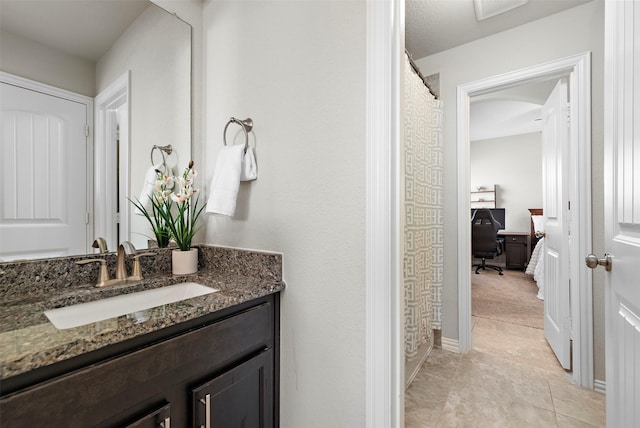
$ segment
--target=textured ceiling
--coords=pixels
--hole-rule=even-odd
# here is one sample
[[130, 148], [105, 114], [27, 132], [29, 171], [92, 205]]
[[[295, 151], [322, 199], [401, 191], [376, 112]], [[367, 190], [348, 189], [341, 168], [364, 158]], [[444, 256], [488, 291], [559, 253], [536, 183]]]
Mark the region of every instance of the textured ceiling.
[[[405, 0], [405, 45], [411, 56], [415, 60], [497, 33], [534, 21], [588, 2], [593, 0], [530, 0], [523, 6], [481, 21], [476, 20], [473, 0]], [[473, 98], [470, 108], [470, 136], [472, 141], [540, 131], [540, 116], [541, 108], [556, 82], [556, 78], [549, 81], [529, 83], [505, 90]]]
[[473, 0], [405, 0], [405, 40], [406, 48], [414, 59], [418, 59], [521, 25], [588, 2], [593, 0], [529, 0], [527, 4], [497, 16], [489, 18], [479, 22], [476, 18], [474, 9]]
[[28, 0], [0, 0], [0, 29], [18, 35], [64, 52], [68, 54], [95, 62], [108, 50], [122, 33], [151, 3], [147, 0]]
[[[29, 0], [0, 0], [0, 26], [6, 31], [23, 33], [25, 37], [60, 48], [74, 55], [96, 60], [121, 32], [145, 7], [148, 1], [132, 0]], [[568, 9], [593, 0], [529, 0], [527, 4], [497, 16], [478, 22], [475, 16], [473, 0], [405, 0], [406, 20], [405, 36], [407, 49], [416, 60], [435, 53]], [[90, 31], [91, 37], [80, 37], [72, 30], [79, 26]]]
[[470, 141], [474, 141], [490, 139], [541, 131], [541, 113], [542, 107], [555, 86], [559, 77], [555, 77], [547, 80], [525, 83], [509, 88], [474, 97], [471, 99], [470, 112]]

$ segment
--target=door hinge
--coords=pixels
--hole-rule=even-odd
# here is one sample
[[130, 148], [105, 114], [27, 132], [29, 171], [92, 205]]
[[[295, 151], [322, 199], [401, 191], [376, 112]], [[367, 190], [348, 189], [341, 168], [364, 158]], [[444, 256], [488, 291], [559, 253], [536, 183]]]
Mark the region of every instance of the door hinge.
[[116, 214], [115, 212], [114, 218], [114, 222], [115, 224], [119, 224], [120, 222], [120, 214], [118, 211]]
[[90, 213], [88, 212], [86, 212], [85, 219], [85, 224], [90, 224]]
[[90, 133], [90, 129], [88, 124], [86, 124], [85, 127], [85, 137], [89, 137]]
[[570, 317], [566, 317], [564, 321], [564, 330], [569, 333], [569, 337], [572, 338], [573, 338], [573, 329], [572, 318]]

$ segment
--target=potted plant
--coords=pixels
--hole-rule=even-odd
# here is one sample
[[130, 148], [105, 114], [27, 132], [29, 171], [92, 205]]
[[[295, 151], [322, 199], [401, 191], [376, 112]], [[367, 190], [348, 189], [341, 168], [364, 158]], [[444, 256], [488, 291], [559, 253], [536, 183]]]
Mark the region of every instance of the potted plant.
[[149, 203], [145, 204], [137, 198], [133, 200], [129, 198], [130, 201], [137, 209], [149, 222], [155, 238], [156, 243], [159, 248], [164, 248], [168, 247], [171, 237], [170, 227], [167, 219], [170, 215], [173, 202], [170, 196], [173, 185], [173, 178], [169, 176], [164, 176], [160, 171], [156, 169], [157, 176], [155, 182], [153, 192], [148, 195]]
[[143, 214], [150, 223], [159, 245], [161, 240], [165, 243], [164, 239], [167, 234], [171, 240], [175, 241], [178, 248], [172, 252], [172, 269], [174, 274], [189, 274], [197, 271], [197, 248], [191, 248], [193, 238], [198, 229], [196, 225], [199, 217], [203, 211], [206, 204], [199, 207], [199, 191], [192, 186], [197, 173], [193, 168], [195, 162], [191, 161], [181, 176], [166, 176], [158, 171], [158, 176], [153, 193], [149, 195], [152, 209], [150, 213], [139, 200], [132, 202]]

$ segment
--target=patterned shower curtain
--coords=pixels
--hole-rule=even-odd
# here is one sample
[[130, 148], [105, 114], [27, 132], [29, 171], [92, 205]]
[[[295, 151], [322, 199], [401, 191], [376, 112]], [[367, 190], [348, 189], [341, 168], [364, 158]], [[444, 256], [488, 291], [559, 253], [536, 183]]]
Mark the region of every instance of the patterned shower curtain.
[[417, 74], [412, 70], [409, 60], [405, 57], [405, 139], [403, 147], [404, 173], [404, 264], [405, 324], [405, 355], [408, 360], [415, 358], [422, 344], [432, 343], [432, 330], [441, 328], [441, 292], [443, 279], [443, 177], [442, 116], [441, 102], [432, 95]]

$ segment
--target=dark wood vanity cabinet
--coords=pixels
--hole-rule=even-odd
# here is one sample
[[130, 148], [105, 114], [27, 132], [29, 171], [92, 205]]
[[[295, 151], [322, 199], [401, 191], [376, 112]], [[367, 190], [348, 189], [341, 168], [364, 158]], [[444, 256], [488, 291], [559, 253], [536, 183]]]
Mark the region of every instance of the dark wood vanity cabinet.
[[166, 404], [146, 415], [138, 419], [133, 422], [126, 425], [126, 428], [171, 428], [171, 421], [170, 404]]
[[188, 325], [187, 329], [131, 350], [12, 393], [0, 398], [0, 424], [3, 428], [48, 426], [71, 427], [208, 427], [277, 427], [279, 322], [278, 295], [274, 294], [222, 311], [198, 325]]

